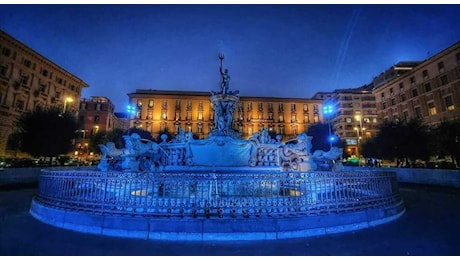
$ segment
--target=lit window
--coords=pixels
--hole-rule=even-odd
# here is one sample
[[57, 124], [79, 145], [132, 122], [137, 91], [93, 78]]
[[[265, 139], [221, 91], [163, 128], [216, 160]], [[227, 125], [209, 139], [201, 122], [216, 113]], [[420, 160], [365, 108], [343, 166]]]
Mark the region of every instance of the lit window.
[[429, 115], [434, 115], [438, 112], [436, 112], [436, 108], [433, 102], [429, 102], [431, 103], [428, 103], [428, 111]]
[[455, 105], [454, 107], [452, 96], [447, 96], [449, 97], [445, 97], [444, 100], [446, 105], [446, 109], [449, 111], [453, 111], [455, 109]]

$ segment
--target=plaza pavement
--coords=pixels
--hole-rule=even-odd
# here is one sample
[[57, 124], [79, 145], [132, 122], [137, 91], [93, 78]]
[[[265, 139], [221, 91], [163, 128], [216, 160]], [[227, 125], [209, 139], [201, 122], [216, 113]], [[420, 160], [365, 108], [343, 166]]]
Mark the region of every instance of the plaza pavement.
[[7, 256], [23, 255], [28, 256], [60, 255], [65, 256], [102, 256], [144, 256], [148, 255], [171, 256], [221, 255], [272, 256], [299, 256], [303, 255], [324, 256], [342, 256], [346, 255], [371, 256], [403, 255], [430, 256], [453, 256], [460, 255], [460, 189], [400, 183], [400, 191], [406, 206], [406, 213], [395, 221], [372, 228], [346, 233], [317, 237], [273, 241], [229, 242], [172, 242], [108, 237], [75, 232], [58, 228], [42, 223], [31, 216], [28, 212], [31, 200], [37, 190], [34, 185], [5, 187], [0, 187], [0, 255]]

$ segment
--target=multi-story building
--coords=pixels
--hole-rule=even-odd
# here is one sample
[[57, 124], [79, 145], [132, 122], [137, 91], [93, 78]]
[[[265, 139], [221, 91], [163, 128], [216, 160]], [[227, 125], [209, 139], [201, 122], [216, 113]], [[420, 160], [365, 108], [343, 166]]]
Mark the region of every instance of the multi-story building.
[[[132, 93], [128, 94], [130, 103], [136, 107], [135, 115], [130, 120], [130, 125], [142, 128], [147, 131], [151, 132], [154, 137], [162, 132], [177, 133], [180, 126], [186, 132], [190, 131], [199, 138], [206, 138], [214, 126], [214, 112], [210, 98], [211, 92], [184, 91], [150, 90], [139, 89]], [[307, 130], [310, 125], [323, 119], [321, 111], [322, 104], [321, 100], [293, 98], [241, 97], [234, 114], [234, 129], [242, 133], [242, 137], [246, 138], [267, 127], [273, 133], [282, 134], [285, 138], [289, 138]]]
[[6, 33], [0, 30], [0, 130], [0, 156], [6, 155], [6, 143], [9, 135], [13, 132], [15, 122], [22, 113], [32, 110], [38, 106], [62, 106], [64, 110], [69, 110], [78, 113], [78, 106], [83, 88], [88, 87], [87, 83], [72, 74]]
[[373, 90], [376, 100], [379, 118], [386, 120], [407, 120], [413, 118], [421, 118], [426, 125], [435, 125], [444, 120], [460, 119], [460, 41], [451, 46], [419, 64], [409, 71], [377, 87]]
[[375, 98], [371, 91], [372, 85], [354, 89], [343, 89], [335, 90], [333, 96], [324, 102], [324, 106], [331, 106], [332, 108], [330, 122], [334, 133], [346, 142], [345, 152], [350, 155], [358, 155], [359, 142], [374, 135], [378, 129], [378, 123]]
[[406, 61], [398, 63], [374, 78], [370, 84], [358, 88], [342, 89], [338, 89], [331, 92], [319, 92], [313, 97], [324, 100], [324, 106], [331, 107], [330, 118], [325, 118], [331, 121], [330, 122], [333, 132], [346, 142], [345, 153], [349, 155], [359, 155], [359, 147], [360, 143], [373, 136], [378, 132], [378, 125], [382, 120], [378, 118], [376, 98], [372, 90], [382, 85], [411, 71], [416, 66], [422, 62], [415, 61]]
[[118, 119], [115, 115], [114, 110], [115, 107], [109, 98], [101, 96], [92, 96], [88, 99], [85, 98], [81, 99], [80, 103], [79, 120], [82, 126], [82, 136], [88, 137], [100, 131], [108, 131], [112, 130], [119, 125]]
[[74, 155], [80, 159], [78, 160], [86, 160], [90, 154], [89, 147], [89, 138], [93, 135], [101, 131], [110, 131], [116, 128], [124, 127], [121, 120], [117, 118], [114, 112], [115, 107], [109, 98], [101, 96], [92, 96], [89, 98], [84, 98], [80, 100], [79, 120], [81, 127], [78, 131], [79, 133], [75, 143], [75, 150]]

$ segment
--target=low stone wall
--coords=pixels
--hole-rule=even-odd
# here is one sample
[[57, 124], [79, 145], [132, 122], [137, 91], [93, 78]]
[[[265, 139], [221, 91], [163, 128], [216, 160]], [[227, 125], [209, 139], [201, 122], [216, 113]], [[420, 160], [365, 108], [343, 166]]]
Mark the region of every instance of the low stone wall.
[[429, 169], [417, 168], [408, 168], [384, 167], [380, 168], [366, 167], [354, 167], [346, 166], [344, 170], [351, 171], [373, 170], [382, 171], [392, 171], [396, 172], [398, 182], [421, 184], [442, 186], [446, 186], [451, 187], [460, 188], [460, 170]]
[[41, 168], [5, 168], [2, 170], [0, 170], [0, 187], [8, 185], [21, 184], [38, 183], [39, 176], [40, 174]]

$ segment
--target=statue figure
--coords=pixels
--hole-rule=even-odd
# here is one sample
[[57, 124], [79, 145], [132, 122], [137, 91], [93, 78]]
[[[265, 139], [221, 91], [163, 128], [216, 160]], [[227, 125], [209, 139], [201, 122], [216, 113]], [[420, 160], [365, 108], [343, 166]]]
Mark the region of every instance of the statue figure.
[[311, 170], [312, 166], [310, 160], [311, 138], [304, 133], [300, 133], [295, 140], [297, 142], [294, 144], [285, 144], [284, 146], [280, 146], [280, 151], [279, 153], [281, 161], [287, 165], [290, 170], [296, 171], [300, 171]]
[[223, 70], [222, 68], [222, 64], [224, 57], [223, 53], [219, 55], [220, 63], [220, 68], [219, 68], [222, 79], [221, 88], [221, 93], [225, 95], [226, 93], [227, 95], [227, 91], [229, 88], [230, 76], [228, 70], [228, 69]]
[[230, 75], [229, 77], [228, 69], [225, 69], [224, 73], [223, 71], [222, 73], [222, 68], [220, 68], [221, 75], [222, 77], [222, 81], [221, 90], [223, 94], [226, 94], [229, 87]]

